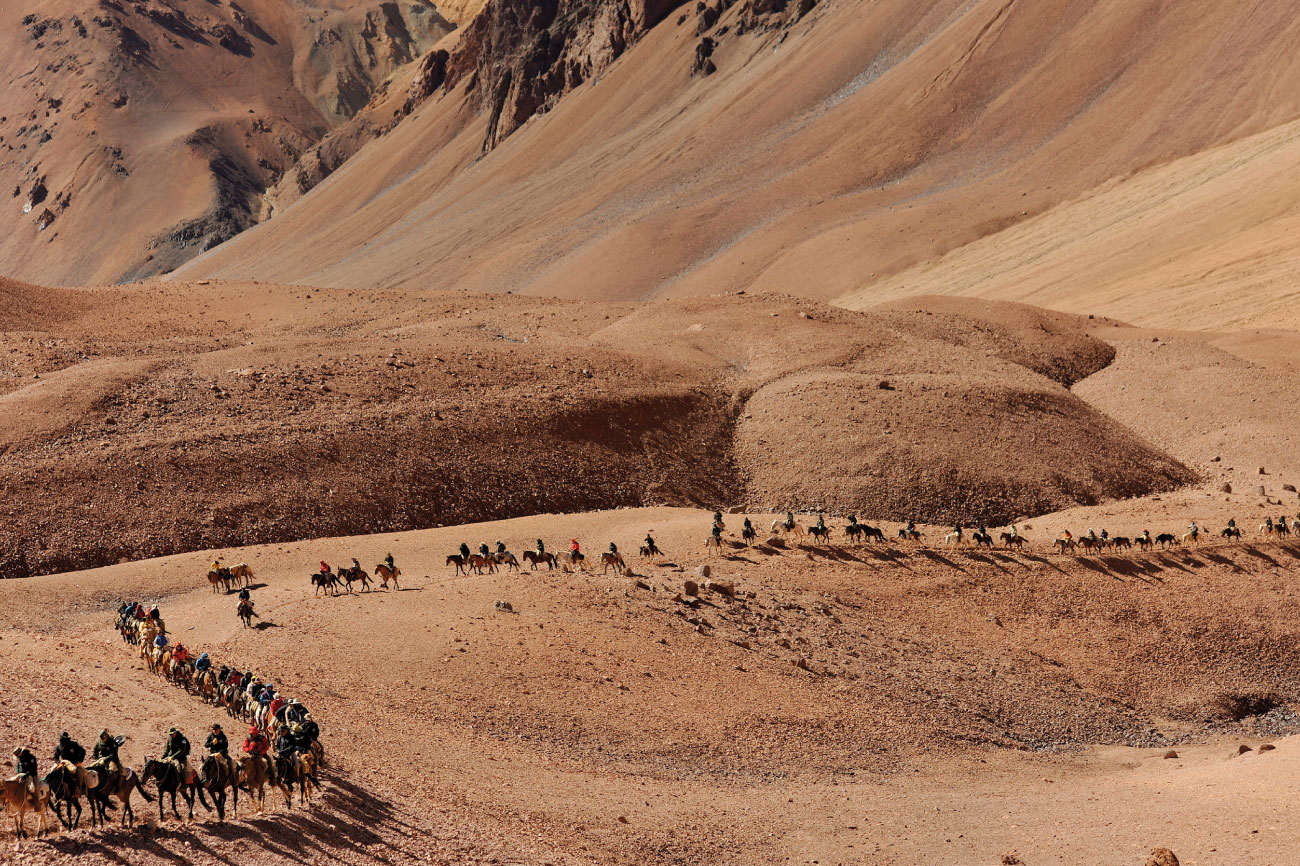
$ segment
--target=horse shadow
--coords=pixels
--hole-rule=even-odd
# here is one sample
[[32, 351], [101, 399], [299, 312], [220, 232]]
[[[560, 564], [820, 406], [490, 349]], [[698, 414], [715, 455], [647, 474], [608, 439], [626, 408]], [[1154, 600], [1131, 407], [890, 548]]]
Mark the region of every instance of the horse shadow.
[[283, 627], [272, 621], [260, 621], [251, 627], [255, 630], [262, 631], [271, 628], [276, 628]]
[[971, 560], [992, 566], [1004, 574], [1010, 574], [1009, 570], [1002, 565], [993, 555], [972, 551], [967, 553], [967, 558]]
[[1030, 553], [1027, 552], [1020, 555], [1026, 560], [1049, 567], [1061, 574], [1067, 573], [1050, 559], [1040, 554]]
[[936, 550], [925, 548], [920, 548], [916, 552], [923, 557], [965, 573], [966, 569]]
[[1278, 566], [1279, 562], [1270, 555], [1252, 545], [1248, 545], [1244, 549], [1247, 554], [1263, 560], [1273, 566]]

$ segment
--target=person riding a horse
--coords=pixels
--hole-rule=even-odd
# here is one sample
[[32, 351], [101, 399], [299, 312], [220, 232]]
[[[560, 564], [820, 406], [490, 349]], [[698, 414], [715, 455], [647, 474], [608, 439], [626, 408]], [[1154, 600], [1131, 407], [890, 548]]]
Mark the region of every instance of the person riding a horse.
[[121, 770], [119, 754], [120, 742], [105, 729], [101, 731], [92, 753], [93, 761], [90, 768], [107, 773], [115, 778]]
[[266, 765], [268, 776], [274, 783], [276, 778], [274, 762], [269, 758], [270, 745], [259, 727], [252, 725], [242, 747], [243, 752], [256, 759], [261, 759]]
[[383, 564], [391, 571], [395, 571], [395, 561], [393, 555], [389, 552], [384, 559]]
[[752, 531], [753, 529], [752, 523], [749, 518], [745, 518], [743, 525], [743, 529], [747, 531]]
[[203, 652], [195, 662], [195, 672], [201, 674], [209, 670], [210, 670], [212, 663], [207, 653]]
[[536, 542], [536, 551], [539, 556], [540, 557], [545, 555], [545, 549], [543, 540], [539, 537]]
[[479, 551], [480, 555], [486, 558], [490, 556], [490, 549], [487, 543], [484, 542], [480, 544]]
[[722, 529], [718, 524], [714, 524], [711, 531], [713, 539], [720, 544]]
[[1091, 541], [1096, 541], [1097, 539], [1096, 533], [1094, 531], [1090, 526], [1085, 535], [1086, 538]]
[[1017, 528], [1013, 523], [1009, 527], [1009, 531], [1008, 533], [1009, 537], [1013, 539], [1018, 537], [1018, 533]]
[[16, 779], [25, 783], [30, 793], [34, 793], [38, 769], [38, 764], [35, 755], [28, 749], [24, 747], [17, 747], [13, 752], [15, 763]]
[[191, 773], [188, 761], [191, 747], [187, 738], [175, 727], [169, 727], [166, 744], [161, 759], [165, 763], [169, 762], [177, 769], [183, 783], [189, 783]]
[[609, 552], [613, 556], [618, 556], [618, 550], [616, 544], [612, 541], [611, 541], [608, 548]]
[[580, 553], [580, 546], [578, 540], [574, 537], [571, 541], [571, 553], [575, 554]]
[[792, 512], [788, 511], [786, 517], [784, 525], [787, 530], [792, 530], [796, 524], [794, 517]]
[[496, 553], [499, 555], [503, 555], [508, 552], [506, 546], [503, 541], [499, 540], [496, 543]]
[[1235, 529], [1236, 527], [1235, 518], [1230, 518], [1227, 525], [1229, 529]]
[[1072, 535], [1071, 531], [1067, 529], [1063, 533], [1063, 537], [1067, 540], [1072, 540]]
[[1189, 526], [1189, 533], [1192, 539], [1196, 540], [1199, 534], [1199, 528], [1194, 520], [1193, 520]]
[[228, 739], [220, 724], [214, 723], [204, 745], [210, 756], [216, 756], [223, 760], [232, 775], [236, 772], [236, 766], [229, 754], [229, 746]]

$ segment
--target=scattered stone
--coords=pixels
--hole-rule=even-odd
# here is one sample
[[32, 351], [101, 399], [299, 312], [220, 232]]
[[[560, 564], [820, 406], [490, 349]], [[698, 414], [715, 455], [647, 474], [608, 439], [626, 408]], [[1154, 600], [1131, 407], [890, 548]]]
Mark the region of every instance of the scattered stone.
[[1285, 491], [1294, 493], [1298, 491], [1295, 486], [1290, 484], [1283, 484], [1281, 488]]
[[892, 391], [896, 390], [894, 386], [887, 380], [881, 380], [878, 384], [878, 389], [883, 390]]
[[617, 821], [622, 824], [629, 824], [629, 819], [624, 816], [618, 816]]
[[1178, 858], [1174, 855], [1172, 851], [1166, 848], [1153, 848], [1151, 857], [1147, 861], [1146, 866], [1180, 866]]
[[1265, 467], [1261, 466], [1260, 468], [1259, 466], [1258, 474], [1262, 475], [1266, 475]]
[[635, 575], [633, 571], [630, 567], [625, 567], [623, 571], [623, 576], [628, 577], [634, 577]]
[[801, 657], [793, 662], [793, 664], [796, 668], [807, 671], [810, 670], [808, 663], [806, 659], [802, 657]]
[[1023, 862], [1020, 858], [1017, 852], [1011, 852], [1002, 855], [1001, 862], [1002, 866], [1023, 866]]
[[1257, 487], [1257, 495], [1261, 496], [1265, 496], [1265, 488], [1262, 484]]
[[1272, 744], [1264, 744], [1259, 747], [1257, 751], [1260, 753], [1276, 750], [1276, 746]]
[[651, 588], [649, 584], [641, 580], [637, 580], [635, 584], [637, 588], [646, 590], [650, 590]]
[[994, 615], [990, 615], [988, 618], [988, 621], [998, 627], [1002, 627], [1002, 622], [998, 616]]
[[785, 548], [785, 544], [784, 540], [777, 536], [773, 535], [768, 537], [765, 542], [766, 546], [777, 548]]
[[697, 567], [694, 572], [697, 577], [708, 579], [711, 574], [711, 569], [709, 565], [705, 564]]
[[1163, 756], [1164, 759], [1177, 759], [1181, 756], [1174, 750], [1170, 750], [1165, 752]]
[[510, 602], [501, 600], [497, 600], [494, 604], [494, 609], [503, 612], [514, 612], [514, 608]]
[[735, 598], [735, 588], [733, 583], [721, 581], [710, 581], [705, 585], [709, 590], [732, 598]]
[[686, 596], [694, 597], [698, 596], [699, 590], [698, 584], [695, 581], [687, 579], [684, 584], [684, 591]]
[[1239, 746], [1236, 754], [1240, 756], [1253, 751], [1253, 749], [1247, 745], [1243, 744]]

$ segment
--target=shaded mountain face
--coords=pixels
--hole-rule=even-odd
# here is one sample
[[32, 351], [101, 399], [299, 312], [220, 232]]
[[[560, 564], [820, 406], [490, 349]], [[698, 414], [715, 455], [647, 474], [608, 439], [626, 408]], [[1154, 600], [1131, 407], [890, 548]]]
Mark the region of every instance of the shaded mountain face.
[[273, 0], [199, 2], [48, 0], [24, 8], [9, 3], [0, 39], [5, 51], [0, 70], [0, 187], [8, 191], [0, 250], [8, 274], [36, 274], [55, 284], [112, 281], [159, 274], [231, 237], [269, 215], [262, 195], [316, 142], [370, 101], [394, 71], [408, 64], [455, 27], [431, 2], [344, 2], [305, 6]]

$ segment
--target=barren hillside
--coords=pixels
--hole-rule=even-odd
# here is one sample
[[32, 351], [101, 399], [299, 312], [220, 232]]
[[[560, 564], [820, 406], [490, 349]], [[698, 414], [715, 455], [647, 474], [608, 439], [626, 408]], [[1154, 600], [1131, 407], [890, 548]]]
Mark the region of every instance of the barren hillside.
[[[459, 47], [414, 89], [410, 116], [358, 153], [301, 203], [192, 265], [186, 273], [354, 287], [408, 285], [514, 291], [608, 300], [750, 288], [850, 300], [856, 305], [918, 292], [971, 292], [1145, 321], [1236, 324], [1265, 316], [1285, 280], [1294, 232], [1285, 231], [1295, 189], [1285, 125], [1299, 117], [1294, 17], [1284, 2], [1244, 7], [1216, 0], [1183, 3], [851, 2], [791, 3], [778, 15], [759, 14], [771, 4], [687, 4], [667, 14], [595, 76], [582, 48], [594, 23], [576, 29], [565, 15], [536, 22], [505, 1], [491, 3], [477, 30], [486, 40]], [[1186, 288], [1210, 291], [1229, 312], [1175, 296]], [[542, 52], [521, 69], [513, 58]], [[595, 22], [607, 5], [591, 2]]]

